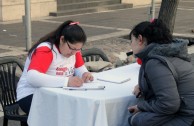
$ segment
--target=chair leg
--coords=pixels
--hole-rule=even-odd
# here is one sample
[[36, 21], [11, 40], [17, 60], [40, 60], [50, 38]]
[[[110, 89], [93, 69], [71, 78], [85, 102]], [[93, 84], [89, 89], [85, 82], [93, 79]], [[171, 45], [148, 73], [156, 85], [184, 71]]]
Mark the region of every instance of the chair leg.
[[8, 126], [8, 119], [4, 117], [3, 122], [3, 126]]
[[21, 126], [28, 126], [27, 122], [24, 122], [22, 121], [20, 122]]

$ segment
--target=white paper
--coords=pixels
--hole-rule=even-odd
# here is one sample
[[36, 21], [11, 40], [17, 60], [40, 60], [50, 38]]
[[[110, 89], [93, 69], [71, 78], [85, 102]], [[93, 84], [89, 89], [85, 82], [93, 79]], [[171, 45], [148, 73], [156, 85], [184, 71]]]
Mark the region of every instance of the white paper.
[[97, 77], [97, 80], [108, 82], [113, 83], [121, 84], [130, 80], [130, 79], [129, 75], [119, 75], [108, 74], [101, 76]]

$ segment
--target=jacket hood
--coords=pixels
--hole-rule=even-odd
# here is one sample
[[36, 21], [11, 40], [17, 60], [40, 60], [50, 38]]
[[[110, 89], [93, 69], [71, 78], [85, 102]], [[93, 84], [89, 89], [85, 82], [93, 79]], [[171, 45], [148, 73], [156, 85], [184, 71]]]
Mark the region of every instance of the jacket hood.
[[136, 56], [142, 59], [145, 59], [143, 58], [151, 56], [155, 55], [158, 55], [168, 57], [177, 57], [187, 61], [190, 61], [190, 55], [189, 57], [187, 46], [189, 42], [188, 40], [179, 39], [175, 39], [171, 42], [173, 43], [167, 44], [162, 44], [152, 43], [143, 49], [140, 53], [136, 54]]

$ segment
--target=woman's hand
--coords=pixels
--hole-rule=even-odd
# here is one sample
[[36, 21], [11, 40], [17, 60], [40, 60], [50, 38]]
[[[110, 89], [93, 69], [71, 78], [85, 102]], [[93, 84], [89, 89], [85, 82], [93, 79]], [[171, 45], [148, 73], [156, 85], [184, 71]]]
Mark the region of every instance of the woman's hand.
[[133, 93], [136, 97], [137, 98], [141, 97], [141, 93], [138, 83], [134, 88]]
[[133, 106], [128, 107], [129, 112], [133, 114], [134, 114], [140, 111], [137, 106], [137, 105]]
[[94, 77], [93, 76], [90, 72], [85, 72], [82, 76], [82, 80], [86, 83], [90, 81], [93, 81]]
[[84, 83], [82, 79], [77, 76], [71, 76], [73, 77], [69, 77], [68, 86], [71, 87], [79, 87], [83, 85], [83, 83]]

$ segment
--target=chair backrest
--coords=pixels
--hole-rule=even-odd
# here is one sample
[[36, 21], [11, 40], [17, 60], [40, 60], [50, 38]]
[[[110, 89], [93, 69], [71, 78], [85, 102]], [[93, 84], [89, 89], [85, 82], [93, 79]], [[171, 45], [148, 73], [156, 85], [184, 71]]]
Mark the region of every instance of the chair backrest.
[[105, 53], [100, 49], [98, 48], [92, 48], [88, 49], [82, 50], [82, 56], [85, 62], [94, 61], [99, 61], [100, 60], [109, 62], [109, 60]]
[[17, 82], [18, 82], [21, 75], [24, 67], [22, 63], [15, 57], [8, 56], [6, 57], [0, 57], [0, 101], [3, 108], [4, 108], [4, 106], [10, 105], [16, 102], [16, 94]]

